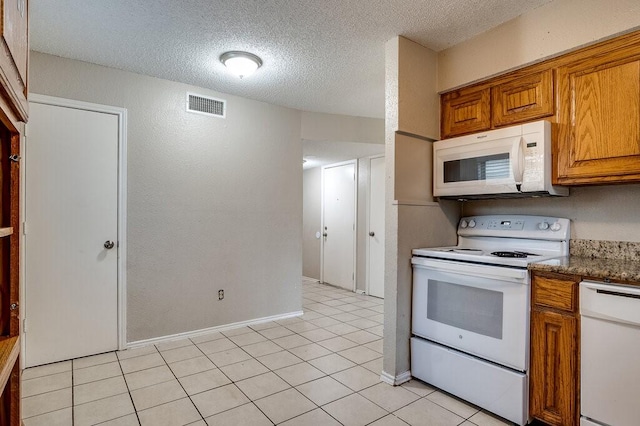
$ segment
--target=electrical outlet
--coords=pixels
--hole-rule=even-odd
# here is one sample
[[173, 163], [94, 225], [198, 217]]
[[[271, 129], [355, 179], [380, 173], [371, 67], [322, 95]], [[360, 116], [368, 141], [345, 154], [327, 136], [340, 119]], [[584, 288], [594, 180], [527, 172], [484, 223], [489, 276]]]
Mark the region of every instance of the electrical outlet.
[[224, 290], [222, 289], [218, 291], [218, 299], [220, 300], [224, 299]]

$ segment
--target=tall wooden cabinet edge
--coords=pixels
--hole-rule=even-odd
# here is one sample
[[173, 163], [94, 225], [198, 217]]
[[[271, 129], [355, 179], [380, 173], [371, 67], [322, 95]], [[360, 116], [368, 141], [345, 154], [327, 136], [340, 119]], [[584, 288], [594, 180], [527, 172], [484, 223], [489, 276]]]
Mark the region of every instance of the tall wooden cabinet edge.
[[7, 380], [0, 397], [0, 426], [13, 426], [21, 424], [20, 405], [21, 401], [20, 364], [20, 319], [19, 276], [20, 230], [20, 145], [23, 129], [28, 117], [28, 96], [29, 33], [28, 0], [2, 0], [0, 4], [0, 143], [1, 200], [0, 205], [1, 228], [13, 228], [14, 232], [0, 238], [0, 252], [2, 265], [0, 277], [0, 285], [2, 296], [0, 303], [0, 318], [2, 318], [2, 332], [0, 337], [5, 347], [11, 343], [10, 356], [0, 357], [0, 373]]

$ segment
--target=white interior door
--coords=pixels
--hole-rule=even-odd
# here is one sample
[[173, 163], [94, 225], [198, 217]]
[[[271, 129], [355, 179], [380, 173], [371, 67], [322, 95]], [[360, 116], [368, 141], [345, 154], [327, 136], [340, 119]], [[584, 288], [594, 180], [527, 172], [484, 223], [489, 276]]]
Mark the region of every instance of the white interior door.
[[331, 284], [350, 290], [354, 290], [355, 276], [355, 217], [356, 183], [355, 179], [356, 163], [351, 163], [333, 166], [328, 166], [323, 169], [323, 260], [322, 281]]
[[26, 264], [25, 283], [26, 314], [25, 337], [25, 363], [27, 367], [118, 349], [118, 150], [119, 124], [117, 115], [74, 108], [31, 103], [26, 143], [26, 157], [25, 260]]
[[368, 269], [369, 295], [384, 298], [384, 267], [385, 227], [385, 161], [384, 157], [371, 158], [370, 166], [369, 209]]

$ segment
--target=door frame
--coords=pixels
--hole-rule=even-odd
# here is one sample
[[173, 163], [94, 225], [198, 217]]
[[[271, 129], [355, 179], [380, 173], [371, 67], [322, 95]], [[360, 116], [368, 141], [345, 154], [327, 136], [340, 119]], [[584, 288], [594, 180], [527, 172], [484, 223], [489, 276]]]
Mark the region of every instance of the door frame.
[[353, 273], [352, 287], [351, 291], [355, 292], [357, 279], [357, 232], [358, 226], [357, 222], [358, 210], [357, 208], [358, 204], [358, 159], [354, 159], [322, 166], [321, 183], [321, 225], [320, 276], [320, 282], [324, 284], [324, 236], [321, 235], [324, 233], [324, 212], [325, 208], [324, 201], [325, 179], [325, 170], [331, 168], [352, 164], [354, 165], [354, 211], [353, 250], [353, 263], [352, 267]]
[[[118, 349], [122, 350], [127, 348], [126, 324], [127, 290], [127, 109], [123, 108], [62, 98], [30, 93], [28, 102], [89, 111], [114, 115], [118, 117], [118, 171], [117, 231], [118, 245], [117, 268], [117, 315]], [[21, 277], [20, 284], [23, 307], [21, 315], [23, 321], [28, 317], [28, 308], [25, 297], [27, 272], [25, 231], [26, 209], [26, 169], [28, 165], [28, 123], [25, 129], [23, 141], [26, 149], [21, 150], [24, 160], [21, 175], [21, 215], [20, 219], [22, 227], [20, 235], [23, 240], [21, 244]], [[22, 337], [21, 350], [26, 350], [25, 345], [26, 339]], [[22, 334], [25, 327], [21, 327]], [[21, 357], [22, 363], [25, 358]]]
[[[365, 282], [366, 294], [370, 296], [370, 281], [371, 277], [370, 270], [370, 260], [371, 254], [370, 243], [371, 239], [368, 234], [370, 230], [371, 199], [371, 161], [374, 159], [385, 158], [385, 154], [372, 155], [374, 156], [367, 157], [369, 172], [367, 178], [366, 210], [366, 234], [367, 238], [366, 251], [366, 277]], [[385, 212], [385, 223], [386, 221], [386, 210]], [[386, 160], [385, 162], [385, 172], [386, 170]], [[385, 184], [386, 182], [386, 175], [385, 177]]]

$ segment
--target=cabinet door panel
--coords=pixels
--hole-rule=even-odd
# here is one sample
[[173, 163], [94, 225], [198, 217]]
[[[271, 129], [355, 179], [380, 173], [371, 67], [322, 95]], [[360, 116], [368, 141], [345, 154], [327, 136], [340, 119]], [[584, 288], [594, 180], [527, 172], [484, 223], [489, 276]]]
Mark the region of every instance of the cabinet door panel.
[[443, 95], [442, 100], [442, 111], [443, 115], [442, 126], [442, 139], [450, 137], [489, 129], [491, 124], [490, 119], [490, 88], [463, 93], [454, 92]]
[[557, 149], [557, 179], [559, 183], [592, 183], [636, 181], [640, 180], [640, 46], [634, 56], [615, 60], [608, 55], [604, 58], [599, 58], [560, 68], [558, 74], [561, 105], [559, 113], [559, 135]]
[[578, 285], [575, 281], [538, 276], [536, 276], [532, 288], [532, 295], [533, 304], [542, 307], [549, 307], [564, 310], [570, 312], [577, 311], [577, 301]]
[[531, 415], [551, 425], [566, 426], [575, 425], [577, 420], [576, 409], [576, 376], [577, 320], [572, 316], [564, 315], [548, 311], [533, 310], [531, 318], [532, 337], [531, 342]]
[[553, 104], [553, 74], [551, 69], [513, 80], [491, 88], [492, 97], [493, 125], [497, 127], [522, 122], [553, 115], [554, 111]]

